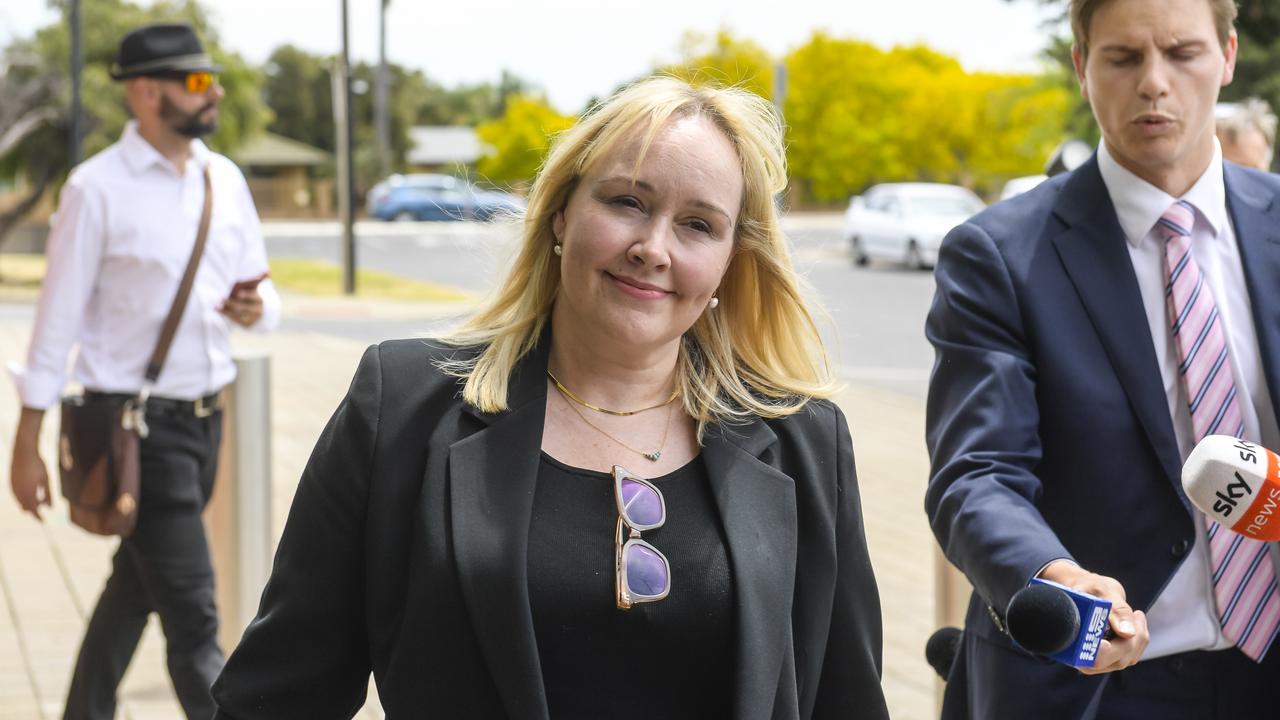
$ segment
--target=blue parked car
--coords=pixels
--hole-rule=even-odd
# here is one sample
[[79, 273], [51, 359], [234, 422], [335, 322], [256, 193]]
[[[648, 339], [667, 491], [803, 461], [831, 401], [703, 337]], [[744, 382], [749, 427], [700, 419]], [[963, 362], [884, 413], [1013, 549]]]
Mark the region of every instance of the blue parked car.
[[463, 180], [451, 176], [438, 174], [413, 174], [409, 175], [393, 175], [375, 186], [367, 195], [366, 204], [369, 215], [385, 221], [424, 221], [489, 220], [495, 217], [517, 215], [525, 209], [525, 203], [520, 197], [504, 192], [480, 189]]

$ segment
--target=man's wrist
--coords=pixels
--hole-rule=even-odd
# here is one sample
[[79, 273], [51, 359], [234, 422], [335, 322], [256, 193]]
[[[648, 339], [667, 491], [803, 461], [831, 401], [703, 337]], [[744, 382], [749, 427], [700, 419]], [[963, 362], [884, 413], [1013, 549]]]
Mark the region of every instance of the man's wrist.
[[1065, 585], [1069, 585], [1069, 580], [1077, 574], [1086, 572], [1073, 560], [1069, 558], [1058, 558], [1045, 564], [1035, 577]]
[[23, 406], [20, 409], [19, 420], [15, 437], [15, 445], [29, 445], [33, 447], [38, 444], [41, 426], [45, 410]]

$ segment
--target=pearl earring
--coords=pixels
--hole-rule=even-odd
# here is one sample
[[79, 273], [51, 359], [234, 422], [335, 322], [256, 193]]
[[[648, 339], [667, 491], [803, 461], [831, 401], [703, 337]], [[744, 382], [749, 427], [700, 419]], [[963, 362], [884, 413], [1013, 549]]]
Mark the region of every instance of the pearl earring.
[[708, 306], [709, 309], [714, 309], [718, 307], [720, 301], [719, 301], [718, 297], [713, 296], [710, 300]]
[[554, 254], [558, 256], [562, 256], [562, 248], [560, 244], [556, 243], [553, 247]]

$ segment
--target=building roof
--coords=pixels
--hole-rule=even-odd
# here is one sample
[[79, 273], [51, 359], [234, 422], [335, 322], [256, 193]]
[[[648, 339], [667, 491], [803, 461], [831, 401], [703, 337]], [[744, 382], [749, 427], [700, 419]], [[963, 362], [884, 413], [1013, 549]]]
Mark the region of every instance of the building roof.
[[233, 159], [242, 166], [257, 167], [307, 166], [325, 165], [332, 162], [333, 158], [330, 153], [298, 141], [271, 133], [262, 133], [249, 141], [233, 154]]
[[492, 153], [492, 149], [480, 141], [473, 128], [453, 126], [417, 126], [410, 128], [409, 133], [411, 146], [406, 158], [409, 165], [424, 166], [458, 163], [466, 164], [474, 162], [482, 156]]

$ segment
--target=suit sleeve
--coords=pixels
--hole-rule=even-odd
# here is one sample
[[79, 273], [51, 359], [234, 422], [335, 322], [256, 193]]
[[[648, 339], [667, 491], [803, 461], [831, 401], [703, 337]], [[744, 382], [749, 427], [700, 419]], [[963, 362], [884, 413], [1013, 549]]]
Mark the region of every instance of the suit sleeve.
[[212, 689], [220, 720], [351, 718], [365, 702], [371, 666], [365, 627], [365, 538], [370, 470], [378, 428], [382, 382], [378, 348], [367, 349], [347, 394], [322, 433], [300, 480], [259, 610]]
[[1043, 488], [1035, 470], [1041, 457], [1035, 365], [1029, 351], [1018, 300], [1008, 266], [988, 232], [969, 222], [954, 229], [943, 242], [935, 272], [936, 293], [926, 324], [926, 334], [937, 353], [928, 393], [926, 431], [932, 471], [924, 502], [934, 532], [948, 559], [963, 571], [986, 601], [1003, 614], [1011, 597], [1051, 560], [1071, 557], [1036, 507]]
[[836, 576], [835, 599], [819, 686], [812, 718], [858, 718], [862, 720], [887, 720], [889, 716], [881, 684], [883, 638], [880, 601], [866, 541], [851, 439], [846, 420], [839, 408], [833, 405], [835, 423], [837, 488], [835, 502]]

